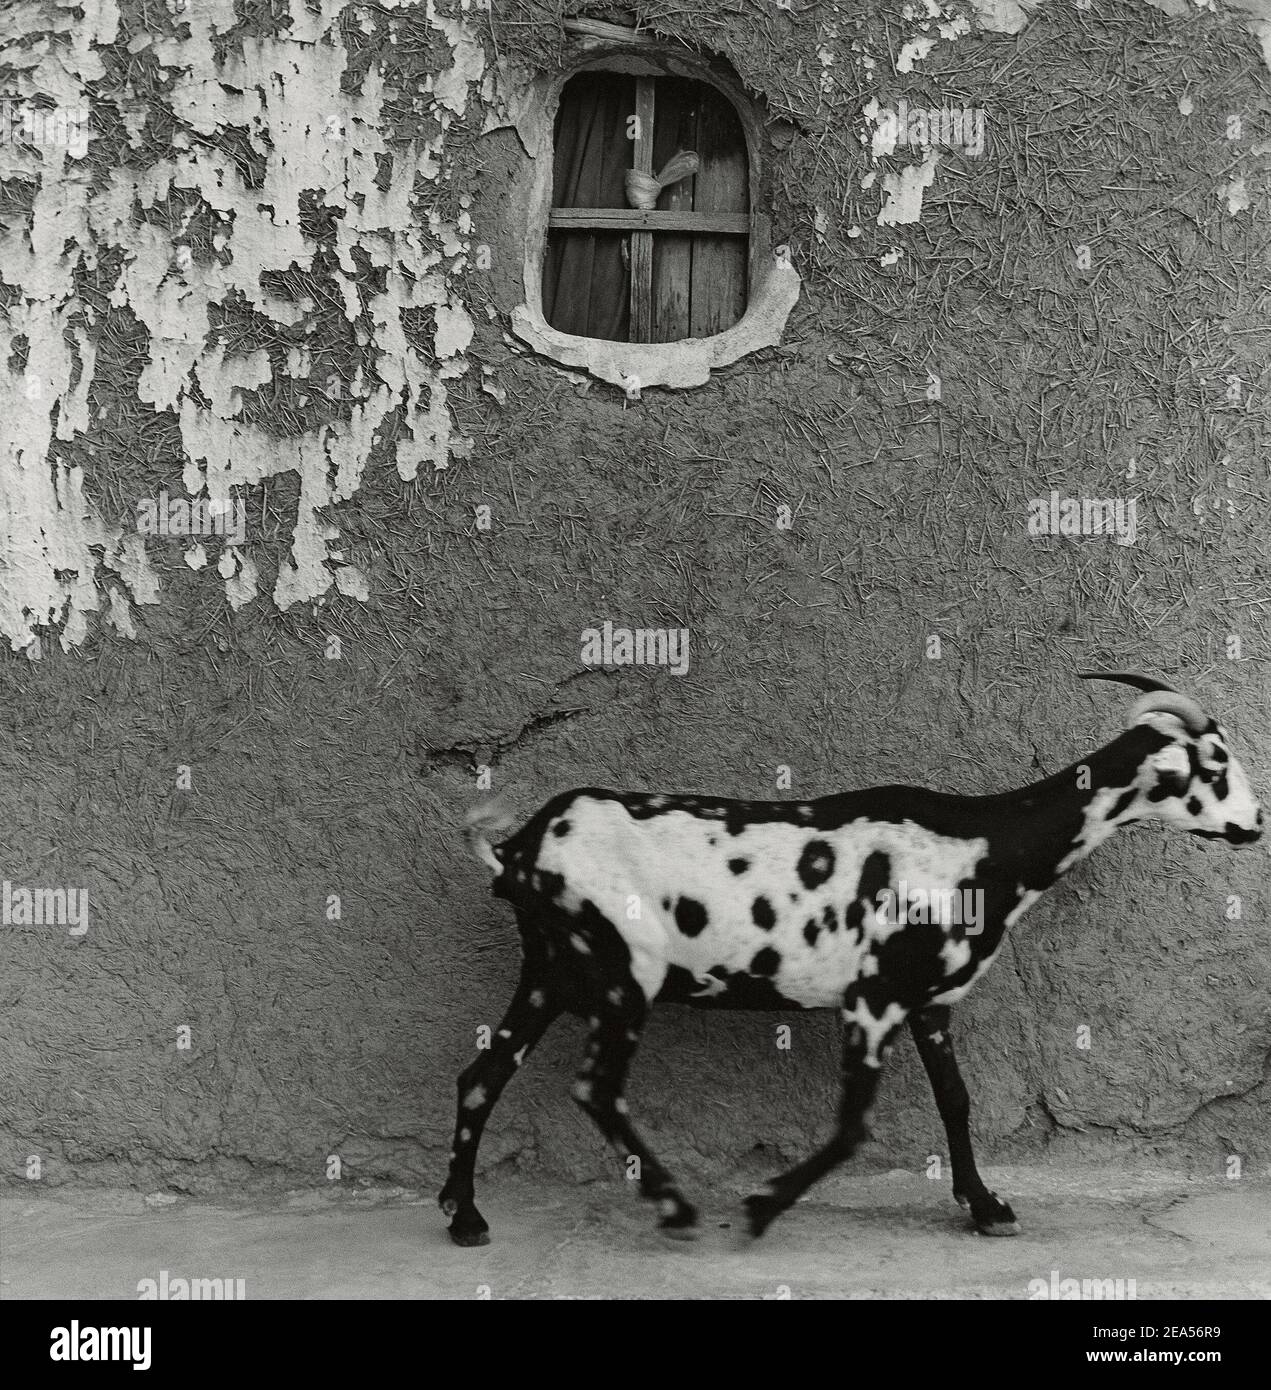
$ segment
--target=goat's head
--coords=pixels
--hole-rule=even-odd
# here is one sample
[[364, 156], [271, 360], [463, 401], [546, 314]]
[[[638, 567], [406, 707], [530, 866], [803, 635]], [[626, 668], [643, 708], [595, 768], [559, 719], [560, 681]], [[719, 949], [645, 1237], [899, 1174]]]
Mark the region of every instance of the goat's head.
[[1206, 714], [1196, 701], [1142, 675], [1081, 673], [1083, 678], [1123, 682], [1144, 692], [1129, 709], [1128, 728], [1147, 724], [1169, 740], [1142, 765], [1138, 782], [1140, 794], [1129, 808], [1131, 818], [1156, 818], [1206, 838], [1223, 840], [1236, 845], [1251, 843], [1263, 835], [1264, 815], [1243, 768], [1230, 752], [1226, 730]]

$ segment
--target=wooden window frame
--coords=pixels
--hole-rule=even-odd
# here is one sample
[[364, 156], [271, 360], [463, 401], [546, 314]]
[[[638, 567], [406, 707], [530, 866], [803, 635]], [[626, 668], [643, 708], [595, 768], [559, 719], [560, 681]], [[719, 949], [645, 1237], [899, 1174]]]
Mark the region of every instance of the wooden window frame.
[[[649, 33], [586, 20], [565, 20], [566, 44], [558, 71], [531, 80], [518, 96], [516, 125], [532, 161], [527, 196], [524, 273], [525, 301], [512, 310], [512, 333], [536, 352], [564, 366], [582, 369], [638, 398], [642, 386], [690, 387], [706, 383], [712, 371], [757, 350], [776, 345], [802, 285], [786, 246], [772, 247], [770, 219], [765, 215], [759, 153], [765, 136], [753, 101], [731, 74], [687, 48], [654, 39]], [[609, 209], [553, 208], [554, 132], [562, 91], [572, 76], [589, 71], [615, 71], [641, 78], [677, 76], [713, 86], [729, 103], [739, 120], [745, 143], [749, 213], [728, 214]], [[653, 233], [664, 231], [714, 232], [707, 218], [721, 224], [720, 233], [748, 236], [746, 309], [739, 322], [715, 335], [656, 343], [632, 340], [626, 342], [570, 335], [548, 325], [543, 313], [542, 280], [549, 230], [572, 228], [630, 232], [634, 263], [637, 242], [646, 243], [651, 262]], [[652, 159], [653, 124], [642, 121], [646, 158]], [[682, 224], [685, 217], [699, 219], [689, 228]]]
[[[624, 231], [630, 234], [630, 341], [644, 344], [653, 340], [653, 234], [661, 232], [752, 237], [755, 219], [753, 213], [700, 212], [692, 210], [662, 211], [627, 208], [551, 208], [548, 220], [548, 230]], [[632, 143], [632, 170], [648, 175], [653, 174], [657, 75], [635, 76], [635, 131]], [[747, 205], [753, 205], [754, 192], [751, 142], [740, 115], [737, 122], [744, 139], [747, 165]], [[754, 260], [748, 256], [749, 281], [754, 279]], [[729, 105], [736, 115], [736, 103], [730, 100]], [[718, 90], [713, 83], [700, 83]], [[747, 304], [751, 287], [747, 284]]]

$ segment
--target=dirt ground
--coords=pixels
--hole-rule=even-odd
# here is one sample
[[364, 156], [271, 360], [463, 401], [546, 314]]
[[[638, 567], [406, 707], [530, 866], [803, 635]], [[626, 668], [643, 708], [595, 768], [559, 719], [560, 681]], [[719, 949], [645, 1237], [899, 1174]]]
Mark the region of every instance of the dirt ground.
[[985, 1179], [1015, 1205], [1023, 1230], [1013, 1239], [983, 1239], [970, 1230], [943, 1183], [904, 1171], [826, 1181], [756, 1244], [740, 1235], [738, 1192], [701, 1191], [705, 1222], [702, 1238], [691, 1244], [665, 1241], [653, 1231], [652, 1212], [619, 1182], [566, 1187], [499, 1175], [485, 1182], [478, 1198], [492, 1228], [492, 1245], [466, 1251], [451, 1246], [431, 1194], [399, 1188], [310, 1190], [235, 1205], [116, 1190], [40, 1193], [0, 1200], [0, 1297], [134, 1299], [142, 1279], [243, 1279], [244, 1297], [373, 1299], [474, 1298], [1030, 1298], [1030, 1280], [1123, 1279], [1136, 1298], [1271, 1298], [1271, 1182], [1189, 1181], [1173, 1173], [1031, 1167], [990, 1170]]

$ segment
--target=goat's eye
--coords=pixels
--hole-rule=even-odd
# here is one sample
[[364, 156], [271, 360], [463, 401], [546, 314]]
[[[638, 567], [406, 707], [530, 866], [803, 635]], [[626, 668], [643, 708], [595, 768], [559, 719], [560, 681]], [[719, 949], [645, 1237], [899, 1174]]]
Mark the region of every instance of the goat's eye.
[[1230, 761], [1230, 757], [1227, 751], [1221, 744], [1211, 743], [1201, 746], [1198, 750], [1198, 762], [1205, 780], [1211, 780], [1222, 772]]
[[1172, 796], [1182, 796], [1186, 791], [1190, 780], [1187, 775], [1171, 769], [1158, 770], [1156, 786], [1148, 792], [1148, 799], [1152, 801], [1160, 801]]

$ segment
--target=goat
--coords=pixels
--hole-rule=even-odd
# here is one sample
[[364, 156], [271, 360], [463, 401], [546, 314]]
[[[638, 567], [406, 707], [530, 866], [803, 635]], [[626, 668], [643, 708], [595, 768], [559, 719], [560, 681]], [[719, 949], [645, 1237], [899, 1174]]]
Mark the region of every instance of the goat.
[[[665, 1002], [740, 1009], [839, 1009], [845, 1021], [837, 1133], [822, 1149], [745, 1199], [749, 1230], [756, 1237], [818, 1178], [851, 1156], [864, 1139], [883, 1060], [907, 1020], [948, 1135], [954, 1195], [984, 1235], [1011, 1235], [1019, 1229], [1012, 1207], [985, 1186], [976, 1168], [969, 1132], [970, 1104], [950, 1039], [950, 1010], [988, 970], [1008, 929], [1047, 888], [1125, 823], [1154, 818], [1233, 845], [1258, 840], [1264, 816], [1222, 728], [1186, 696], [1144, 676], [1080, 673], [1083, 678], [1125, 682], [1144, 692], [1130, 708], [1126, 732], [1079, 763], [1031, 786], [996, 795], [964, 796], [894, 785], [800, 801], [760, 802], [582, 788], [557, 795], [499, 845], [488, 838], [511, 823], [480, 807], [469, 816], [468, 837], [478, 857], [496, 873], [491, 891], [512, 903], [524, 948], [520, 982], [491, 1046], [458, 1077], [458, 1112], [448, 1178], [438, 1198], [455, 1244], [487, 1244], [489, 1228], [474, 1203], [474, 1166], [482, 1130], [506, 1082], [562, 1010], [588, 1019], [587, 1054], [571, 1094], [625, 1160], [635, 1159], [642, 1195], [657, 1202], [662, 1231], [681, 1238], [696, 1234], [697, 1213], [631, 1125], [622, 1091], [651, 1004]], [[979, 911], [957, 911], [969, 892]], [[926, 911], [908, 913], [921, 892]]]

